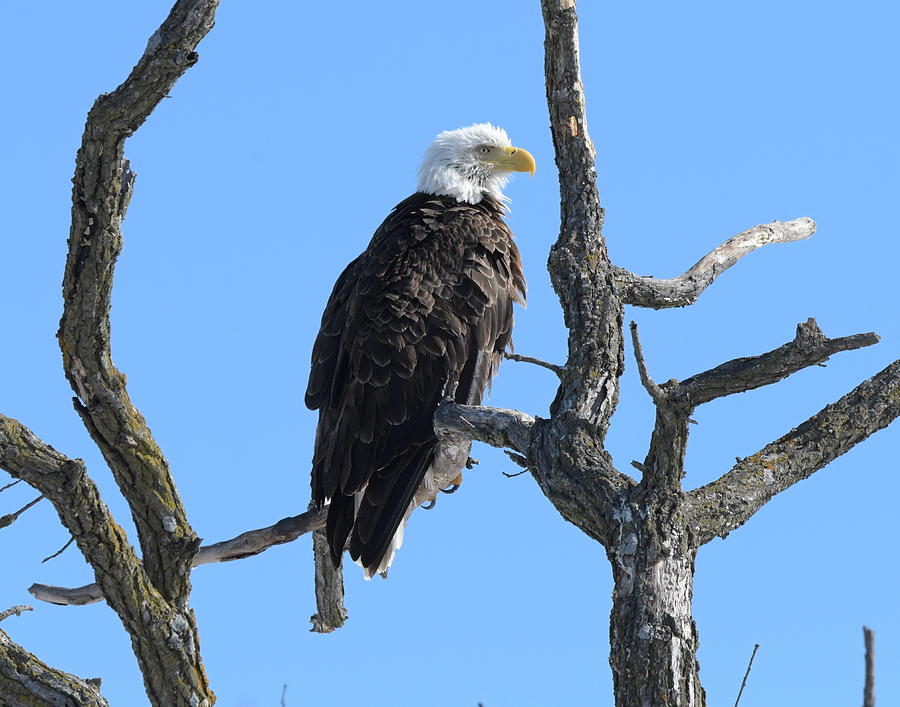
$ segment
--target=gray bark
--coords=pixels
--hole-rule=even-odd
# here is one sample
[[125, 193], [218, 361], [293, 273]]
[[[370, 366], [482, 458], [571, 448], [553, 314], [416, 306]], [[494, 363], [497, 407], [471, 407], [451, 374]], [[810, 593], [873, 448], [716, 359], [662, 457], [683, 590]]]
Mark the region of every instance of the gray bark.
[[108, 707], [108, 702], [101, 695], [99, 689], [99, 680], [85, 680], [46, 665], [35, 656], [13, 642], [5, 632], [0, 629], [0, 705], [16, 706], [21, 705], [52, 705], [56, 707]]

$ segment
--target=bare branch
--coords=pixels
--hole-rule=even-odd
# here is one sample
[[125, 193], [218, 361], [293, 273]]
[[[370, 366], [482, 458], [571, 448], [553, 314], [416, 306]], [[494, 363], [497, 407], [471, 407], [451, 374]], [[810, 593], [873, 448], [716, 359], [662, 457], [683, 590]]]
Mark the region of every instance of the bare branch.
[[271, 547], [290, 542], [307, 533], [324, 526], [327, 508], [320, 511], [311, 510], [297, 516], [285, 518], [268, 527], [245, 532], [232, 539], [201, 547], [193, 561], [192, 566], [242, 559], [258, 554]]
[[792, 242], [809, 238], [815, 231], [816, 223], [810, 218], [800, 218], [785, 222], [775, 221], [769, 224], [758, 225], [733, 237], [706, 255], [684, 274], [673, 279], [659, 279], [637, 275], [617, 266], [613, 266], [615, 280], [622, 302], [631, 305], [659, 309], [693, 304], [702, 292], [720, 275], [749, 253], [767, 244]]
[[467, 406], [449, 403], [440, 406], [435, 413], [435, 428], [439, 435], [450, 433], [472, 440], [480, 441], [495, 447], [510, 448], [527, 456], [532, 437], [532, 427], [535, 421], [533, 417], [519, 411], [481, 406]]
[[680, 385], [681, 392], [693, 407], [720, 397], [750, 390], [777, 382], [802, 369], [824, 362], [833, 354], [876, 344], [880, 339], [874, 332], [833, 339], [826, 338], [813, 318], [804, 323], [798, 324], [795, 339], [779, 348], [759, 356], [736, 359], [682, 381]]
[[3, 486], [4, 487], [0, 487], [0, 493], [16, 485], [21, 482], [21, 479], [16, 479], [16, 480]]
[[62, 707], [108, 707], [108, 703], [99, 692], [99, 681], [84, 680], [68, 673], [52, 668], [12, 641], [4, 631], [0, 630], [0, 702], [5, 705], [58, 705]]
[[332, 561], [329, 544], [325, 534], [322, 530], [318, 530], [313, 533], [313, 544], [315, 579], [316, 613], [309, 618], [312, 625], [311, 631], [318, 633], [329, 633], [343, 626], [349, 616], [344, 605], [344, 596], [343, 573], [342, 567], [335, 568]]
[[[181, 606], [174, 607], [163, 599], [151, 583], [122, 529], [114, 520], [101, 500], [96, 486], [86, 473], [83, 462], [67, 458], [40, 440], [29, 430], [15, 420], [0, 415], [0, 467], [36, 488], [52, 502], [63, 524], [75, 538], [82, 553], [91, 566], [111, 607], [117, 612], [137, 645], [135, 651], [145, 675], [148, 693], [155, 704], [190, 703], [190, 697], [206, 689], [198, 652], [185, 648], [185, 641], [193, 640], [196, 629], [193, 614]], [[156, 699], [160, 693], [178, 697], [176, 701]], [[173, 677], [171, 665], [178, 665], [177, 677]], [[149, 694], [153, 686], [159, 691]]]
[[689, 524], [694, 534], [694, 542], [699, 546], [718, 536], [723, 537], [746, 521], [773, 496], [814, 473], [900, 416], [900, 360], [898, 360], [776, 441], [749, 457], [738, 462], [731, 471], [712, 483], [689, 492], [687, 496]]
[[41, 560], [41, 563], [45, 563], [57, 557], [63, 553], [75, 540], [74, 536], [71, 536], [67, 542], [57, 551], [49, 556], [46, 557]]
[[656, 404], [661, 404], [665, 399], [665, 394], [661, 388], [653, 381], [649, 375], [646, 365], [641, 344], [639, 339], [638, 326], [633, 320], [630, 325], [634, 354], [638, 368], [640, 380], [647, 391]]
[[[327, 514], [327, 506], [320, 510], [311, 509], [300, 515], [282, 519], [268, 527], [247, 531], [231, 539], [201, 547], [194, 557], [192, 567], [208, 564], [238, 560], [254, 556], [272, 547], [294, 541], [299, 537], [324, 527]], [[67, 588], [37, 583], [27, 589], [36, 599], [59, 605], [84, 605], [104, 600], [103, 592], [97, 583], [75, 588]], [[428, 502], [459, 473], [459, 469], [464, 463], [455, 458], [442, 466], [440, 458], [435, 460], [435, 484], [431, 487], [422, 486], [416, 496], [416, 502], [420, 504]], [[469, 439], [458, 441], [457, 455], [468, 455]], [[333, 618], [337, 613], [325, 612], [332, 617], [332, 622], [325, 624], [336, 628]], [[453, 470], [451, 474], [439, 471], [444, 466]], [[331, 579], [328, 584], [334, 588], [339, 580]], [[520, 413], [513, 413], [527, 420], [531, 418]], [[337, 597], [336, 592], [330, 592], [331, 597]], [[330, 606], [336, 606], [335, 601], [331, 601]], [[323, 613], [324, 603], [319, 613]], [[326, 557], [330, 566], [330, 557]]]
[[753, 661], [759, 648], [759, 644], [755, 644], [745, 673], [735, 702], [734, 707], [738, 707], [741, 698], [747, 682], [752, 666]]
[[865, 648], [865, 671], [864, 700], [863, 707], [875, 707], [875, 661], [874, 632], [867, 627], [863, 627]]
[[557, 376], [561, 376], [564, 373], [565, 367], [538, 359], [533, 357], [517, 354], [510, 352], [504, 352], [503, 357], [508, 360], [529, 363], [545, 368], [554, 372]]
[[[299, 515], [282, 519], [273, 525], [265, 528], [247, 531], [231, 539], [201, 547], [195, 556], [192, 565], [194, 567], [202, 565], [243, 559], [260, 553], [271, 547], [290, 542], [305, 534], [323, 527], [327, 513], [327, 508], [320, 511], [312, 510]], [[85, 605], [103, 600], [103, 592], [98, 584], [91, 584], [75, 588], [67, 588], [35, 583], [27, 590], [37, 599], [58, 605]]]
[[675, 381], [669, 381], [661, 387], [653, 381], [648, 373], [639, 337], [637, 325], [633, 320], [630, 324], [633, 347], [641, 381], [653, 400], [656, 408], [656, 419], [647, 456], [642, 464], [631, 463], [642, 472], [643, 485], [648, 489], [664, 489], [668, 492], [675, 489], [680, 489], [680, 483], [684, 474], [683, 463], [687, 445], [689, 417], [691, 410], [683, 401], [679, 384]]
[[146, 577], [123, 532], [100, 499], [96, 486], [86, 473], [82, 461], [69, 459], [39, 439], [29, 430], [16, 420], [0, 415], [0, 466], [12, 475], [29, 483], [51, 501], [65, 527], [75, 536], [84, 555], [97, 572], [114, 579], [123, 570], [133, 578], [118, 591], [126, 591], [142, 578], [146, 582]]
[[14, 615], [18, 617], [25, 611], [33, 611], [33, 607], [26, 605], [17, 605], [1, 612], [0, 613], [0, 622]]
[[79, 401], [75, 405], [94, 441], [98, 445], [133, 513], [148, 576], [168, 600], [187, 596], [188, 568], [199, 541], [189, 524], [166, 461], [144, 419], [131, 402], [125, 388], [125, 376], [114, 367], [111, 356], [109, 310], [115, 264], [122, 247], [121, 223], [125, 216], [135, 178], [124, 155], [124, 141], [138, 129], [183, 73], [199, 59], [194, 49], [212, 27], [218, 0], [178, 0], [163, 23], [150, 39], [144, 53], [124, 83], [113, 92], [99, 96], [90, 111], [76, 161], [69, 249], [63, 285], [65, 304], [58, 334], [66, 375]]
[[35, 583], [28, 588], [29, 592], [35, 599], [57, 605], [81, 606], [98, 602], [104, 599], [103, 592], [99, 584], [95, 583], [75, 588], [67, 588]]
[[20, 515], [35, 505], [45, 497], [41, 495], [36, 498], [17, 511], [11, 514], [7, 514], [3, 516], [0, 516], [0, 529], [8, 526], [15, 522]]

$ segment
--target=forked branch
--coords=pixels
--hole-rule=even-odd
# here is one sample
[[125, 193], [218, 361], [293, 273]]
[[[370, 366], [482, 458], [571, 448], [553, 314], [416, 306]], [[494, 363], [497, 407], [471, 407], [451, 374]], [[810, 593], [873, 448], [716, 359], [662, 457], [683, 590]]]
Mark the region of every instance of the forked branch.
[[805, 368], [822, 363], [835, 353], [857, 349], [878, 343], [879, 337], [872, 332], [831, 339], [825, 336], [814, 319], [810, 318], [806, 322], [798, 324], [794, 340], [772, 351], [758, 356], [736, 359], [682, 381], [680, 385], [681, 392], [693, 407], [720, 397], [747, 391], [777, 382]]
[[776, 441], [737, 463], [730, 471], [715, 482], [688, 492], [690, 523], [698, 546], [718, 537], [723, 537], [744, 523], [772, 497], [822, 468], [900, 416], [900, 360], [898, 360]]

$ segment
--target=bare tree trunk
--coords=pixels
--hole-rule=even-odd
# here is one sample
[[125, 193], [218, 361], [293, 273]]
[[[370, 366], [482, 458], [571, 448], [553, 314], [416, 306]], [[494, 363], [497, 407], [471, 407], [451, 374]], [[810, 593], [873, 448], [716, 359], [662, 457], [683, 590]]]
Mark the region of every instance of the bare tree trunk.
[[705, 705], [705, 694], [699, 680], [699, 665], [697, 661], [698, 636], [691, 612], [696, 549], [688, 542], [680, 494], [660, 494], [642, 503], [629, 504], [618, 513], [619, 542], [608, 551], [615, 581], [610, 626], [610, 659], [617, 705], [679, 705], [694, 707]]

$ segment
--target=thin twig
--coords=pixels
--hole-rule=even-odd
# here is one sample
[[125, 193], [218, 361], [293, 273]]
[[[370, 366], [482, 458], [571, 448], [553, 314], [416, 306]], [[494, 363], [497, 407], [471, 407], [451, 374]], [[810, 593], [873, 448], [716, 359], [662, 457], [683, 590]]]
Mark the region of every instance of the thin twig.
[[508, 352], [504, 352], [503, 357], [508, 360], [529, 363], [545, 368], [554, 372], [559, 378], [565, 373], [565, 367], [561, 366], [532, 357]]
[[44, 563], [60, 555], [75, 541], [75, 537], [71, 536], [67, 542], [57, 551], [51, 555], [42, 559], [41, 562]]
[[759, 644], [755, 644], [754, 648], [749, 661], [737, 698], [735, 702], [734, 707], [738, 707], [739, 702], [746, 685], [750, 672], [754, 658], [759, 648]]
[[286, 707], [286, 697], [287, 685], [286, 682], [283, 686], [280, 703], [281, 707]]
[[0, 516], [0, 529], [8, 526], [15, 522], [19, 516], [44, 498], [44, 495], [40, 495], [35, 499], [24, 506], [17, 511], [11, 514], [7, 514], [3, 516]]
[[8, 618], [13, 615], [20, 616], [23, 612], [28, 611], [33, 611], [33, 607], [26, 605], [16, 605], [4, 611], [0, 612], [0, 622]]
[[863, 626], [865, 649], [865, 674], [864, 697], [863, 707], [875, 707], [875, 667], [874, 644], [874, 633], [870, 628]]
[[641, 382], [654, 401], [659, 403], [665, 400], [665, 395], [661, 388], [651, 379], [648, 373], [638, 333], [638, 328], [636, 322], [631, 321], [630, 326], [635, 358], [637, 363]]
[[0, 492], [2, 492], [14, 486], [22, 481], [21, 479], [18, 479], [14, 481], [1, 487], [0, 488]]
[[522, 471], [513, 473], [504, 472], [500, 472], [507, 478], [514, 478], [522, 475], [526, 473], [527, 473], [528, 469], [523, 469]]

